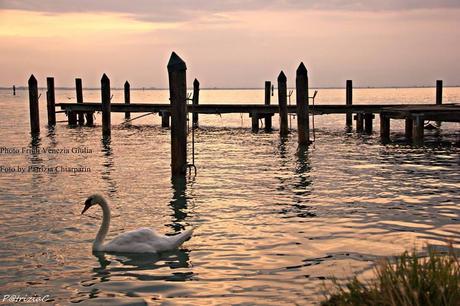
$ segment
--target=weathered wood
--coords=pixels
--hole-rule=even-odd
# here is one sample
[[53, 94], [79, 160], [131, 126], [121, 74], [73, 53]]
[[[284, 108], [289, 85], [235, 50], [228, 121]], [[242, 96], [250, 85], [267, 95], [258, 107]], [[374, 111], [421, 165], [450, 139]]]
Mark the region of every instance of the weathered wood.
[[389, 117], [383, 113], [381, 113], [380, 116], [380, 133], [381, 141], [385, 143], [390, 141], [390, 117]]
[[424, 119], [423, 115], [418, 115], [413, 118], [413, 144], [419, 146], [419, 145], [423, 145], [424, 141]]
[[74, 111], [70, 111], [70, 113], [69, 111], [67, 115], [68, 117], [68, 124], [69, 126], [73, 126], [77, 125], [77, 113]]
[[[194, 105], [198, 105], [199, 103], [199, 98], [200, 84], [196, 77], [193, 83], [193, 91], [192, 104]], [[193, 113], [192, 118], [192, 126], [193, 128], [197, 128], [199, 124], [199, 120], [198, 113]]]
[[158, 114], [160, 115], [162, 119], [161, 120], [162, 123], [161, 124], [162, 127], [167, 128], [170, 126], [170, 113], [171, 112], [163, 111]]
[[309, 130], [309, 111], [308, 74], [305, 64], [301, 63], [298, 68], [296, 72], [296, 95], [297, 117], [298, 139], [298, 145], [310, 145]]
[[[266, 81], [265, 84], [265, 96], [264, 105], [270, 105], [271, 101], [271, 83], [270, 81]], [[272, 116], [273, 115], [269, 114], [265, 116], [265, 124], [264, 128], [266, 132], [268, 132], [272, 131]]]
[[55, 93], [54, 78], [52, 77], [47, 77], [47, 108], [48, 126], [51, 127], [56, 125], [56, 120], [55, 101]]
[[[124, 103], [126, 104], [130, 104], [130, 85], [128, 81], [127, 80], [124, 84]], [[132, 117], [131, 116], [130, 112], [125, 112], [125, 119], [128, 120]]]
[[101, 79], [101, 88], [102, 110], [102, 133], [104, 137], [110, 136], [111, 134], [111, 94], [110, 81], [106, 74], [103, 74], [103, 75]]
[[363, 132], [364, 128], [364, 114], [360, 112], [355, 115], [356, 125], [356, 132], [361, 133]]
[[86, 124], [88, 126], [94, 126], [94, 112], [85, 112]]
[[364, 121], [365, 125], [364, 130], [365, 128], [365, 133], [370, 134], [372, 134], [373, 128], [373, 120], [375, 116], [371, 113], [365, 113], [364, 116]]
[[29, 97], [29, 104], [30, 118], [31, 134], [35, 135], [39, 133], [40, 132], [39, 113], [39, 105], [38, 86], [36, 78], [32, 74], [28, 81]]
[[288, 121], [287, 98], [287, 79], [283, 71], [281, 71], [279, 75], [277, 80], [278, 82], [278, 96], [279, 106], [280, 128], [280, 136], [283, 137], [287, 136], [289, 132], [288, 125]]
[[250, 114], [251, 120], [251, 129], [253, 133], [257, 133], [259, 130], [259, 114], [257, 113], [252, 113]]
[[17, 86], [13, 85], [13, 94], [15, 97], [16, 93], [16, 87]]
[[442, 105], [443, 91], [443, 81], [441, 80], [437, 80], [436, 83], [436, 104], [438, 105]]
[[[353, 93], [352, 80], [347, 80], [346, 83], [346, 104], [347, 106], [351, 106], [353, 103], [352, 104], [353, 98]], [[352, 113], [350, 112], [349, 111], [346, 115], [346, 127], [351, 128], [352, 126]]]
[[169, 86], [171, 109], [171, 167], [172, 175], [183, 175], [186, 173], [187, 161], [187, 105], [186, 101], [187, 97], [186, 74], [186, 63], [173, 51], [167, 66], [169, 78]]
[[409, 116], [405, 118], [405, 136], [406, 140], [410, 141], [412, 140], [413, 124], [413, 119]]
[[[82, 80], [81, 78], [77, 78], [75, 79], [76, 91], [76, 95], [77, 103], [83, 103], [83, 95]], [[84, 123], [84, 114], [80, 112], [78, 114], [78, 123], [79, 125], [83, 125]]]

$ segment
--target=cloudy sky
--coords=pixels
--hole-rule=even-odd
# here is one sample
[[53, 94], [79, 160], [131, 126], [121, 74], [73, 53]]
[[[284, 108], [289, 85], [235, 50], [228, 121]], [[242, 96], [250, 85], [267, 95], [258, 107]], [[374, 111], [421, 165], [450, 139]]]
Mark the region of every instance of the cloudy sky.
[[105, 0], [16, 0], [0, 0], [0, 86], [25, 83], [32, 72], [39, 78], [40, 85], [45, 85], [45, 76], [55, 76], [57, 86], [72, 86], [76, 77], [82, 77], [85, 86], [97, 86], [102, 73], [107, 73], [115, 86], [121, 86], [126, 79], [135, 87], [152, 86], [167, 87], [166, 65], [171, 51], [175, 51], [187, 62], [189, 83], [197, 76], [203, 87], [262, 87], [265, 80], [275, 80], [280, 70], [285, 70], [289, 82], [293, 83], [295, 69], [302, 60], [306, 64], [313, 86], [343, 86], [346, 79], [352, 79], [357, 86], [390, 86], [433, 85], [436, 79], [443, 79], [447, 85], [460, 85], [460, 0], [454, 0], [302, 0]]

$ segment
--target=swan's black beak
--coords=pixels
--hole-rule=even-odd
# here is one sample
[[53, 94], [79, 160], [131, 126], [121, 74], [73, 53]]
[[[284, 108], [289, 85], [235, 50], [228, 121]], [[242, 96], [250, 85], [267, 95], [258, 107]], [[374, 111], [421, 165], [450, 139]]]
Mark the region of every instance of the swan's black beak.
[[91, 202], [90, 200], [86, 200], [85, 202], [85, 206], [81, 213], [82, 214], [84, 214], [91, 206]]

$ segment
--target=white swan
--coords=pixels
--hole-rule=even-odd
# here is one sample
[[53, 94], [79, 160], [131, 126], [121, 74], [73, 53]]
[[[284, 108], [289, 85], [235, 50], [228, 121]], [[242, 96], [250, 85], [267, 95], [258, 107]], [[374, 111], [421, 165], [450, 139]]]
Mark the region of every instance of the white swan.
[[87, 198], [82, 214], [91, 207], [97, 204], [102, 207], [103, 215], [103, 219], [102, 224], [93, 243], [93, 251], [115, 252], [126, 253], [157, 253], [176, 249], [191, 237], [193, 230], [191, 229], [182, 232], [182, 233], [172, 236], [167, 236], [156, 233], [153, 229], [147, 228], [141, 228], [123, 233], [117, 236], [112, 241], [104, 243], [104, 240], [109, 230], [111, 216], [109, 206], [104, 197], [98, 194], [93, 194]]

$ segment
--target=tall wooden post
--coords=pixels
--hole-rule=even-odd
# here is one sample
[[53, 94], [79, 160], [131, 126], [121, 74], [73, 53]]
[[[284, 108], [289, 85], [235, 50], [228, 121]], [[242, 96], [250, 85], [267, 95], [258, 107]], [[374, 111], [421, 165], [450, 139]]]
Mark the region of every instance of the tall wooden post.
[[187, 127], [186, 123], [187, 115], [187, 105], [186, 101], [187, 97], [186, 74], [186, 63], [173, 51], [167, 66], [169, 78], [169, 85], [171, 109], [171, 167], [172, 175], [182, 175], [186, 173], [187, 159]]
[[[199, 98], [200, 84], [196, 77], [193, 83], [193, 94], [192, 101], [193, 105], [198, 105], [199, 103]], [[194, 112], [192, 116], [192, 126], [193, 128], [197, 128], [198, 126], [198, 119], [199, 121], [198, 113], [196, 113]]]
[[417, 115], [413, 120], [413, 144], [418, 146], [419, 145], [423, 145], [424, 139], [424, 119], [422, 115]]
[[287, 98], [287, 79], [283, 71], [281, 71], [279, 75], [277, 80], [278, 84], [278, 96], [279, 106], [280, 128], [280, 136], [283, 137], [287, 136], [289, 132], [288, 127], [288, 121]]
[[[130, 85], [128, 81], [127, 80], [124, 84], [124, 103], [126, 104], [130, 104]], [[125, 119], [128, 120], [131, 118], [130, 113], [131, 112], [125, 112]]]
[[31, 130], [31, 134], [34, 135], [39, 133], [40, 131], [39, 116], [39, 107], [38, 90], [38, 86], [36, 78], [32, 74], [28, 81], [29, 97], [30, 122]]
[[381, 141], [385, 143], [390, 141], [390, 117], [382, 113], [380, 115], [380, 131]]
[[[352, 105], [353, 97], [353, 93], [352, 80], [347, 80], [346, 83], [346, 104], [347, 106], [351, 106]], [[346, 126], [347, 128], [351, 128], [352, 126], [352, 114], [351, 112], [347, 112], [346, 117]]]
[[[76, 91], [76, 95], [77, 103], [83, 103], [83, 93], [82, 84], [82, 80], [81, 78], [77, 78], [75, 79]], [[81, 112], [79, 112], [78, 115], [78, 123], [79, 125], [83, 125], [84, 123], [84, 114]]]
[[299, 145], [310, 145], [309, 132], [309, 111], [308, 107], [309, 103], [308, 98], [309, 98], [308, 87], [308, 73], [305, 66], [302, 62], [298, 68], [296, 72], [296, 93], [297, 115], [298, 141]]
[[104, 137], [110, 136], [111, 134], [111, 96], [110, 81], [106, 74], [104, 73], [101, 79], [101, 89], [102, 111], [102, 132]]
[[55, 126], [56, 124], [55, 102], [55, 93], [54, 78], [52, 77], [48, 77], [47, 80], [47, 108], [48, 122], [48, 126]]
[[13, 94], [15, 97], [16, 93], [16, 88], [14, 84], [13, 86]]
[[437, 80], [436, 83], [436, 104], [438, 105], [442, 105], [443, 91], [443, 81], [441, 80]]
[[[270, 81], [266, 81], [265, 84], [265, 99], [264, 104], [266, 105], [270, 105], [271, 99], [271, 83]], [[266, 132], [270, 132], [272, 129], [272, 114], [266, 114], [265, 117], [265, 126], [264, 128]]]

